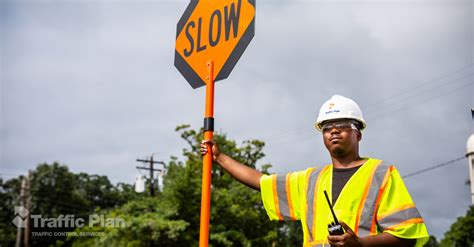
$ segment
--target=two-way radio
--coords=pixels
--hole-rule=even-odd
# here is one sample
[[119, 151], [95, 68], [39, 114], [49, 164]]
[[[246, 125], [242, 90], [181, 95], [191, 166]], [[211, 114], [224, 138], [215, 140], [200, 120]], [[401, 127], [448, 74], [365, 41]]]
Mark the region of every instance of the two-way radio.
[[343, 228], [339, 223], [337, 218], [332, 207], [332, 205], [330, 201], [327, 193], [325, 189], [324, 192], [324, 193], [330, 209], [333, 216], [334, 222], [331, 222], [331, 224], [328, 224], [328, 230], [330, 235], [340, 235], [344, 234], [344, 232]]

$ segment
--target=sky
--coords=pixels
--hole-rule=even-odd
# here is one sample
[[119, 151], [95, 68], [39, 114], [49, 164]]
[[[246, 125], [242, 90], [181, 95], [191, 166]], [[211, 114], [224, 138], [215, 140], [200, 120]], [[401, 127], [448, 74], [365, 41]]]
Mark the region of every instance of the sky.
[[[361, 155], [382, 159], [396, 166], [401, 176], [465, 156], [467, 138], [474, 132], [470, 109], [474, 106], [473, 1], [453, 0], [384, 0], [376, 1], [340, 0], [303, 1], [289, 0], [261, 0], [256, 2], [256, 25], [255, 36], [228, 78], [215, 84], [215, 128], [238, 142], [254, 139], [265, 141], [265, 156], [259, 164], [272, 163], [272, 172], [284, 173], [327, 164], [330, 157], [322, 142], [321, 134], [313, 128], [320, 106], [335, 93], [354, 99], [361, 107], [367, 123], [361, 143]], [[157, 160], [169, 161], [171, 156], [180, 157], [187, 145], [174, 130], [177, 125], [187, 124], [196, 129], [201, 127], [204, 111], [205, 88], [193, 89], [173, 65], [177, 23], [189, 2], [184, 0], [65, 0], [49, 1], [1, 0], [0, 5], [0, 177], [7, 179], [22, 174], [42, 163], [58, 162], [68, 165], [73, 172], [84, 172], [108, 176], [114, 183], [121, 182], [133, 183], [136, 175], [137, 158], [145, 158], [154, 153]], [[426, 222], [430, 234], [440, 239], [457, 217], [464, 215], [471, 204], [467, 183], [469, 171], [467, 158], [449, 165], [405, 179], [405, 183]]]

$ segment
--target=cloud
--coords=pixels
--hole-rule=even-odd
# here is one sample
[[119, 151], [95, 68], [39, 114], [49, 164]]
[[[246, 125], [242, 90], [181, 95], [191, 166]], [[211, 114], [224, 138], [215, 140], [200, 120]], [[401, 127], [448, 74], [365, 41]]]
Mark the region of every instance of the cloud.
[[[362, 107], [368, 123], [361, 145], [361, 154], [383, 159], [395, 164], [402, 175], [461, 156], [465, 153], [465, 142], [472, 131], [472, 122], [469, 110], [473, 105], [472, 12], [469, 1], [261, 1], [257, 3], [256, 35], [227, 80], [217, 82], [215, 104], [216, 127], [235, 140], [260, 139], [267, 143], [263, 163], [269, 162], [274, 165], [273, 171], [282, 173], [331, 162], [319, 135], [313, 128], [320, 105], [334, 94], [341, 94], [355, 99]], [[188, 1], [61, 1], [1, 1], [1, 94], [2, 116], [1, 169], [32, 169], [39, 163], [57, 160], [68, 164], [72, 170], [108, 175], [113, 181], [133, 182], [137, 159], [158, 151], [158, 159], [167, 160], [170, 155], [179, 156], [185, 144], [173, 130], [178, 124], [189, 123], [195, 128], [201, 127], [204, 110], [204, 89], [193, 90], [173, 66], [176, 24]], [[462, 164], [456, 164], [407, 179], [406, 184], [433, 234], [440, 238], [457, 216], [464, 214], [469, 204], [469, 188], [464, 185], [468, 168]]]

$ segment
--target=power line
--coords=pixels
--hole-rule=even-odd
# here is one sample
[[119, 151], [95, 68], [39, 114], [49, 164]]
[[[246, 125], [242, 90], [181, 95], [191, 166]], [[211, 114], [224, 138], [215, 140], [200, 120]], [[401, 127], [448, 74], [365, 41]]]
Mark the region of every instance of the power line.
[[[399, 97], [403, 97], [403, 95], [408, 93], [409, 94], [426, 85], [431, 86], [439, 84], [439, 82], [443, 82], [447, 79], [453, 75], [457, 74], [460, 72], [464, 73], [463, 71], [474, 66], [474, 63], [472, 63], [467, 65], [453, 71], [438, 76], [432, 79], [423, 82], [412, 87], [403, 89], [402, 91], [394, 94], [383, 99], [370, 104], [362, 105], [361, 108], [366, 109], [368, 109], [374, 106], [380, 106], [380, 104], [383, 104], [388, 102], [394, 100]], [[447, 81], [449, 81], [453, 80], [453, 78], [452, 78]], [[456, 80], [460, 79], [461, 78], [457, 78]]]
[[[387, 107], [380, 107], [374, 111], [369, 111], [366, 115], [372, 116], [375, 115], [380, 115], [380, 113], [391, 112], [395, 112], [399, 110], [399, 109], [403, 109], [407, 108], [412, 105], [419, 105], [414, 103], [418, 101], [422, 102], [421, 104], [428, 102], [428, 99], [433, 99], [433, 93], [437, 93], [434, 98], [440, 98], [441, 96], [445, 96], [458, 90], [465, 87], [472, 85], [473, 83], [472, 81], [464, 82], [463, 79], [470, 77], [474, 74], [467, 74], [452, 81], [447, 81], [451, 83], [442, 85], [437, 88], [430, 88], [417, 92], [413, 93], [410, 95], [406, 95], [402, 100], [398, 100], [391, 104]], [[429, 98], [425, 100], [417, 100], [410, 102], [413, 98], [419, 99], [423, 98], [422, 94], [428, 95]], [[447, 86], [447, 89], [440, 89]], [[458, 83], [463, 82], [465, 83]]]
[[411, 105], [415, 105], [417, 106], [431, 101], [434, 100], [442, 98], [441, 96], [446, 96], [455, 93], [460, 89], [474, 85], [474, 82], [469, 82], [464, 84], [463, 84], [458, 87], [454, 88], [451, 89], [453, 90], [447, 90], [437, 95], [432, 95], [426, 98], [423, 98], [422, 102], [418, 104], [410, 104], [410, 103], [398, 105], [400, 107], [393, 108], [387, 111], [380, 110], [379, 112], [376, 112], [377, 117], [373, 114], [368, 114], [369, 116], [365, 118], [368, 119], [372, 120], [376, 118], [380, 118], [380, 116], [385, 116], [389, 113], [393, 113], [401, 111], [406, 109], [412, 107]]
[[[436, 94], [432, 94], [427, 97], [419, 97], [424, 99], [418, 104], [414, 104], [414, 100], [410, 103], [402, 104], [395, 104], [391, 106], [380, 109], [373, 111], [369, 111], [364, 114], [366, 120], [374, 119], [375, 117], [379, 118], [382, 116], [386, 116], [390, 113], [398, 112], [402, 110], [423, 104], [433, 100], [441, 98], [447, 95], [452, 94], [463, 88], [470, 86], [474, 84], [471, 80], [466, 83], [458, 84], [454, 83], [450, 86], [454, 85], [459, 87], [452, 87], [445, 90]], [[292, 137], [299, 136], [305, 133], [310, 133], [308, 129], [296, 129], [294, 130], [285, 130], [283, 134], [271, 135], [271, 138], [263, 138], [266, 140], [276, 141], [279, 142], [287, 139]], [[313, 136], [305, 136], [298, 138], [301, 140], [311, 139]], [[462, 77], [457, 79], [458, 80], [463, 79], [467, 76]]]
[[[362, 107], [366, 112], [364, 115], [366, 119], [372, 119], [376, 116], [385, 115], [405, 109], [431, 101], [453, 93], [463, 88], [474, 85], [471, 80], [466, 83], [465, 79], [470, 77], [474, 74], [470, 70], [473, 68], [474, 64], [471, 63], [453, 71], [413, 86], [393, 95], [389, 96], [384, 99], [372, 104], [367, 104]], [[285, 130], [283, 134], [270, 134], [270, 138], [263, 138], [266, 140], [279, 141], [289, 139], [287, 138], [298, 136], [308, 132], [306, 129], [294, 129], [292, 130]], [[367, 110], [366, 108], [370, 108], [374, 106], [378, 109]], [[440, 91], [440, 87], [448, 87]], [[418, 96], [419, 95], [427, 94], [423, 97]], [[434, 92], [429, 92], [438, 89], [438, 91]], [[308, 139], [303, 137], [300, 139]], [[419, 101], [419, 104], [414, 104]], [[440, 85], [437, 88], [436, 85]]]
[[424, 173], [438, 168], [443, 167], [448, 165], [453, 164], [458, 161], [467, 158], [464, 156], [457, 158], [440, 164], [433, 166], [417, 171], [410, 173], [401, 177], [405, 178], [410, 177]]

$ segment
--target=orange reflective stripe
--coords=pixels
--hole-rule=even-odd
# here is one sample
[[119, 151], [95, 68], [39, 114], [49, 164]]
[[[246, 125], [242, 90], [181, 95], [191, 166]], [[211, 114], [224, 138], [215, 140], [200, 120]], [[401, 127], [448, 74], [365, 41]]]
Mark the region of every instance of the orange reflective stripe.
[[303, 243], [303, 247], [322, 247], [329, 246], [329, 244], [325, 245], [326, 244], [318, 244], [311, 242], [309, 243]]
[[280, 212], [279, 205], [277, 189], [277, 185], [276, 180], [277, 176], [276, 175], [272, 175], [272, 186], [275, 209], [275, 212], [279, 219], [279, 220], [283, 220], [283, 218]]
[[304, 244], [304, 246], [311, 246], [328, 244], [329, 246], [329, 242], [328, 239], [324, 239], [320, 240], [317, 240], [309, 242]]
[[391, 210], [382, 214], [378, 215], [377, 220], [380, 221], [387, 216], [391, 215], [397, 212], [401, 211], [405, 209], [412, 208], [416, 207], [414, 203], [408, 203], [410, 204], [406, 204], [399, 207]]
[[382, 183], [376, 200], [375, 209], [373, 213], [372, 220], [372, 222], [370, 232], [371, 235], [375, 235], [377, 230], [375, 221], [377, 212], [380, 204], [380, 201], [384, 192], [389, 179], [392, 172], [394, 168], [393, 166], [389, 166], [389, 168], [386, 173]]
[[321, 180], [321, 176], [327, 171], [330, 166], [331, 165], [326, 165], [323, 169], [319, 174], [316, 181], [316, 184], [314, 192], [313, 209], [314, 214], [312, 226], [312, 234], [313, 238], [311, 239], [316, 239], [316, 216], [318, 211], [317, 210], [317, 203], [318, 191]]
[[385, 230], [394, 230], [395, 228], [402, 227], [408, 225], [410, 225], [418, 223], [422, 223], [425, 221], [421, 218], [414, 218], [402, 222], [398, 224], [394, 225], [391, 226], [386, 228]]
[[286, 192], [289, 209], [290, 214], [290, 218], [293, 220], [295, 220], [296, 219], [294, 213], [292, 200], [291, 196], [290, 183], [290, 178], [291, 174], [289, 172], [286, 177]]
[[369, 178], [366, 183], [365, 186], [363, 195], [358, 207], [358, 210], [356, 218], [355, 227], [353, 231], [357, 234], [358, 232], [359, 225], [364, 207], [367, 196], [369, 192], [370, 186], [372, 182], [374, 174], [374, 173], [379, 165], [380, 165], [381, 161], [379, 161], [379, 163], [373, 166], [372, 170], [371, 170]]

